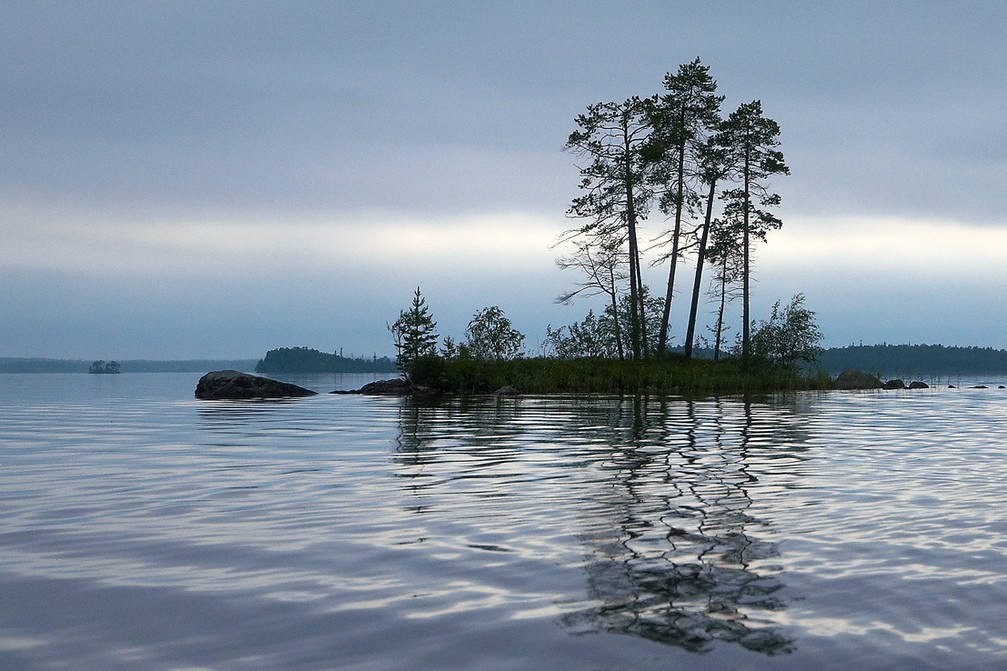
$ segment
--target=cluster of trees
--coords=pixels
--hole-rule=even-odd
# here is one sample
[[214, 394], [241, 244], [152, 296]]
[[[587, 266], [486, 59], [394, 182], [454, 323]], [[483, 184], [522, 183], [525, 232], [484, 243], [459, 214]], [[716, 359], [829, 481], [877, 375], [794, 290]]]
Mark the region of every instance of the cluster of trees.
[[[696, 265], [684, 351], [687, 357], [693, 354], [704, 264], [716, 267], [714, 282], [720, 305], [715, 329], [715, 351], [720, 351], [724, 324], [724, 304], [739, 292], [742, 299], [742, 332], [738, 351], [745, 366], [753, 356], [752, 318], [750, 313], [751, 253], [755, 241], [766, 241], [767, 233], [783, 224], [770, 210], [780, 204], [780, 196], [770, 191], [770, 177], [790, 174], [779, 146], [780, 125], [764, 115], [760, 100], [743, 104], [725, 117], [720, 110], [725, 97], [716, 94], [717, 84], [699, 58], [666, 75], [663, 94], [594, 104], [576, 118], [577, 129], [569, 135], [566, 148], [585, 161], [579, 169], [581, 194], [573, 200], [567, 213], [583, 223], [561, 235], [561, 242], [572, 242], [575, 251], [557, 261], [560, 267], [581, 270], [583, 281], [557, 299], [564, 303], [579, 295], [603, 295], [608, 306], [601, 317], [619, 345], [613, 355], [637, 360], [668, 352], [670, 319], [680, 260], [688, 253], [694, 254]], [[667, 264], [668, 277], [658, 316], [652, 313], [658, 298], [650, 300], [641, 269], [645, 250], [657, 252], [656, 264]], [[640, 226], [656, 208], [666, 217], [667, 228], [644, 250]]]
[[339, 353], [327, 353], [305, 347], [271, 349], [255, 366], [255, 373], [335, 373], [388, 372], [396, 370], [395, 363], [387, 357], [358, 358], [344, 357]]
[[[717, 299], [716, 322], [711, 326], [714, 358], [729, 348], [746, 372], [754, 362], [788, 369], [815, 358], [820, 337], [813, 312], [804, 307], [804, 296], [798, 293], [785, 308], [776, 303], [769, 320], [754, 324], [750, 308], [753, 246], [783, 224], [772, 211], [782, 199], [771, 191], [770, 179], [790, 172], [779, 149], [780, 125], [764, 115], [760, 100], [751, 101], [724, 116], [716, 82], [698, 58], [664, 77], [664, 93], [590, 105], [575, 121], [577, 127], [567, 138], [566, 149], [579, 156], [580, 191], [566, 213], [580, 223], [562, 234], [558, 244], [570, 244], [572, 251], [556, 261], [560, 268], [578, 270], [582, 279], [556, 300], [566, 304], [578, 296], [602, 296], [605, 307], [597, 314], [590, 310], [582, 322], [554, 329], [549, 325], [544, 344], [545, 354], [560, 359], [599, 358], [636, 361], [661, 358], [670, 351], [670, 318], [682, 259], [691, 254], [696, 261], [683, 354], [692, 358], [697, 341], [696, 327], [705, 266], [715, 268], [711, 291]], [[418, 287], [411, 304], [388, 329], [392, 332], [403, 371], [424, 358], [502, 360], [520, 356], [524, 336], [515, 331], [499, 307], [485, 308], [474, 315], [462, 344], [446, 338], [439, 352], [435, 324]], [[736, 347], [724, 347], [726, 303], [739, 295], [742, 300], [742, 329]], [[646, 253], [656, 257], [650, 265], [667, 265], [667, 283], [660, 294], [647, 288], [642, 270]], [[665, 229], [644, 239], [641, 226], [655, 210], [664, 215]]]
[[394, 323], [386, 325], [394, 338], [400, 370], [408, 371], [413, 364], [425, 358], [436, 357], [451, 359], [504, 360], [521, 357], [525, 336], [515, 329], [503, 310], [497, 306], [486, 307], [476, 312], [466, 328], [465, 340], [459, 344], [450, 337], [444, 337], [439, 351], [436, 324], [418, 286], [408, 309], [402, 310]]
[[107, 362], [103, 360], [96, 360], [90, 365], [88, 372], [92, 374], [119, 374], [121, 371], [121, 367], [119, 363], [115, 361]]
[[[524, 335], [515, 329], [501, 308], [494, 306], [478, 310], [469, 322], [462, 343], [449, 337], [439, 340], [436, 323], [418, 286], [409, 307], [401, 310], [395, 322], [386, 326], [393, 336], [400, 370], [410, 375], [435, 361], [506, 361], [523, 357]], [[618, 326], [629, 319], [634, 309], [631, 296], [623, 295], [614, 307], [610, 306], [598, 317], [591, 310], [582, 322], [558, 329], [548, 327], [543, 349], [546, 355], [556, 359], [624, 359], [623, 355], [632, 345], [628, 331]], [[770, 319], [759, 322], [753, 334], [754, 361], [779, 368], [792, 368], [801, 362], [814, 360], [819, 350], [818, 343], [821, 338], [815, 319], [815, 313], [804, 307], [804, 294], [797, 294], [785, 308], [778, 302], [773, 306]], [[664, 303], [663, 299], [644, 297], [647, 318], [660, 316]]]

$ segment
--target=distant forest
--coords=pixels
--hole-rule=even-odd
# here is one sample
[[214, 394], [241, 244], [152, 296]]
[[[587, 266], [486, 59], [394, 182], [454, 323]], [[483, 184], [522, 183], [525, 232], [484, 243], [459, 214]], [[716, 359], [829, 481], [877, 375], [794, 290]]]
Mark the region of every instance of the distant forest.
[[255, 365], [255, 372], [260, 373], [370, 373], [399, 372], [395, 362], [387, 357], [357, 358], [348, 358], [335, 353], [330, 354], [305, 347], [270, 349], [264, 358]]
[[[234, 360], [213, 360], [122, 360], [118, 361], [121, 373], [150, 373], [207, 372], [212, 370], [231, 369], [243, 371], [252, 371], [256, 362], [250, 359]], [[94, 362], [93, 360], [67, 360], [44, 358], [0, 358], [0, 373], [88, 373]]]
[[919, 377], [945, 375], [966, 375], [992, 373], [1007, 373], [1007, 350], [975, 347], [948, 347], [941, 345], [853, 345], [825, 350], [818, 356], [818, 366], [832, 373], [837, 373], [846, 368], [853, 368], [883, 377]]
[[[951, 347], [940, 345], [853, 345], [822, 350], [816, 364], [833, 375], [846, 368], [853, 368], [884, 377], [915, 377], [1007, 373], [1007, 350], [975, 347]], [[263, 373], [370, 372], [398, 372], [395, 361], [386, 357], [350, 358], [302, 347], [270, 350], [257, 364], [254, 360], [119, 360], [122, 373], [181, 372], [203, 372], [226, 369]], [[93, 361], [44, 358], [22, 358], [0, 357], [0, 373], [87, 373]], [[696, 355], [702, 358], [712, 358], [712, 351], [697, 350]]]

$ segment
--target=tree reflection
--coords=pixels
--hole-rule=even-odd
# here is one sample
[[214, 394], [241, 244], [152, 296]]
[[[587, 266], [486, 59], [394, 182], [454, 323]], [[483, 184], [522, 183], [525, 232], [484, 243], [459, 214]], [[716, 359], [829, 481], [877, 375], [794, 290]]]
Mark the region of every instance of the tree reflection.
[[[771, 613], [786, 608], [779, 568], [771, 563], [779, 553], [769, 522], [753, 512], [760, 475], [771, 474], [775, 492], [797, 485], [804, 432], [793, 409], [785, 404], [755, 404], [735, 399], [695, 401], [644, 397], [628, 398], [564, 398], [523, 401], [492, 399], [434, 404], [405, 400], [401, 408], [397, 461], [407, 482], [404, 487], [422, 501], [433, 491], [445, 489], [460, 474], [445, 469], [451, 452], [456, 466], [461, 452], [481, 466], [516, 458], [530, 450], [542, 450], [551, 468], [565, 467], [564, 492], [570, 497], [555, 514], [570, 517], [586, 552], [584, 562], [590, 606], [561, 616], [561, 624], [572, 632], [604, 631], [629, 634], [702, 653], [721, 641], [769, 655], [792, 652], [795, 642], [777, 627]], [[506, 494], [512, 483], [501, 479], [490, 484]]]
[[589, 593], [599, 604], [564, 617], [563, 624], [575, 631], [599, 630], [632, 634], [697, 652], [707, 651], [715, 641], [736, 643], [754, 651], [770, 654], [791, 653], [794, 643], [764, 616], [767, 612], [785, 608], [777, 569], [765, 563], [779, 553], [775, 543], [759, 540], [755, 534], [765, 523], [748, 514], [752, 504], [748, 488], [757, 479], [749, 473], [748, 456], [752, 434], [760, 431], [750, 403], [706, 401], [698, 414], [696, 401], [650, 401], [645, 397], [632, 398], [631, 442], [612, 463], [613, 479], [622, 496], [618, 516], [598, 525], [584, 538], [590, 549], [586, 566]]

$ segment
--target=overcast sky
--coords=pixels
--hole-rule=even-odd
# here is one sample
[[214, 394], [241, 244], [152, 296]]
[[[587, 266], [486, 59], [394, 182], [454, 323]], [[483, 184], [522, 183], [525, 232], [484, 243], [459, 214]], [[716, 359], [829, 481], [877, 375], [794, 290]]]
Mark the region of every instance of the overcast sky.
[[[773, 301], [804, 292], [830, 346], [883, 342], [1007, 347], [1007, 51], [1003, 43], [1007, 2], [439, 2], [50, 2], [5, 0], [0, 9], [0, 355], [89, 359], [259, 357], [272, 347], [299, 346], [364, 355], [394, 353], [386, 328], [420, 285], [442, 333], [461, 340], [468, 319], [482, 306], [502, 306], [534, 354], [547, 328], [580, 320], [592, 303], [556, 306], [553, 299], [578, 279], [554, 266], [556, 236], [572, 224], [563, 213], [578, 191], [577, 158], [561, 150], [577, 115], [592, 103], [660, 93], [664, 74], [699, 56], [718, 81], [726, 112], [757, 98], [782, 128], [782, 148], [793, 175], [774, 179], [784, 226], [758, 248], [752, 315], [765, 318]], [[684, 281], [673, 309], [673, 343], [681, 343], [688, 295]], [[665, 229], [656, 215], [643, 225], [648, 239]], [[659, 291], [666, 271], [657, 267], [646, 278]]]

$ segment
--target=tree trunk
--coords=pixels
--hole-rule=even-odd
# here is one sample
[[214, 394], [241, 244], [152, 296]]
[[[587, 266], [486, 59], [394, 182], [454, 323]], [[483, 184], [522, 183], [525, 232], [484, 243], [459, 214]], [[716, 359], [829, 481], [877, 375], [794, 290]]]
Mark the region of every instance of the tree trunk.
[[[678, 152], [678, 164], [676, 168], [677, 194], [675, 213], [675, 221], [672, 244], [672, 254], [670, 260], [669, 275], [662, 321], [659, 336], [658, 351], [660, 355], [667, 351], [668, 334], [670, 329], [670, 319], [678, 257], [681, 228], [682, 212], [684, 201], [684, 166], [685, 142], [683, 141], [677, 146]], [[684, 127], [684, 106], [679, 123]]]
[[625, 136], [625, 152], [624, 185], [627, 201], [627, 221], [629, 248], [630, 278], [630, 297], [631, 301], [630, 320], [630, 337], [634, 360], [641, 360], [641, 335], [642, 321], [638, 312], [638, 303], [643, 304], [640, 299], [641, 289], [638, 246], [636, 228], [636, 216], [634, 196], [635, 187], [631, 169], [631, 150], [628, 135]]
[[708, 241], [712, 217], [713, 204], [716, 192], [716, 180], [711, 180], [707, 201], [706, 210], [697, 259], [696, 270], [685, 344], [685, 356], [691, 359], [693, 348], [693, 343], [695, 335], [695, 329], [698, 313], [698, 306], [701, 289], [705, 251]]
[[743, 244], [743, 298], [742, 353], [742, 370], [749, 370], [751, 352], [750, 337], [750, 242], [749, 237], [751, 201], [750, 194], [750, 142], [746, 137], [745, 144], [745, 154], [743, 170], [744, 178]]
[[614, 334], [619, 360], [624, 362], [625, 354], [622, 339], [622, 331], [618, 311], [618, 293], [616, 287], [614, 276], [610, 275], [610, 282], [608, 294], [611, 300], [611, 305]]
[[727, 269], [726, 265], [727, 261], [725, 260], [720, 279], [721, 283], [720, 301], [716, 323], [714, 357], [714, 361], [719, 361], [722, 342], [723, 322], [726, 303], [727, 289]]

